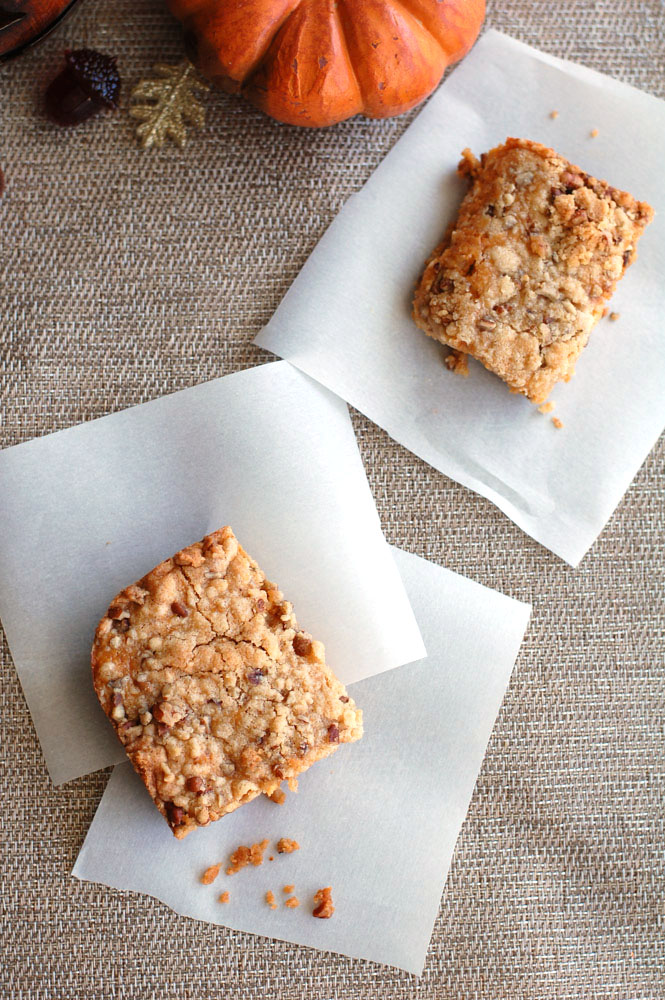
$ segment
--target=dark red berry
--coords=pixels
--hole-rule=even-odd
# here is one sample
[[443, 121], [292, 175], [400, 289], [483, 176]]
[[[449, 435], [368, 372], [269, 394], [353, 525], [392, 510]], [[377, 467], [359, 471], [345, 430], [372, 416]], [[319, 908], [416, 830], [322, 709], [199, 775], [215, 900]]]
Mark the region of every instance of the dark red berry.
[[45, 100], [46, 111], [51, 119], [62, 125], [75, 125], [87, 119], [104, 108], [116, 108], [121, 86], [115, 58], [88, 49], [65, 52], [66, 67], [52, 82], [46, 91]]

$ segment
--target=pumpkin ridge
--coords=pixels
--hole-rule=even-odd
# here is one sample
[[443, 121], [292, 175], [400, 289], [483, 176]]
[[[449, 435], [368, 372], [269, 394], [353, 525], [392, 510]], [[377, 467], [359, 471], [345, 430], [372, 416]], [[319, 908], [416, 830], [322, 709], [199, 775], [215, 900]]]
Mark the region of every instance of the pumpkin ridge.
[[[351, 74], [356, 85], [358, 93], [363, 103], [363, 108], [360, 113], [364, 112], [365, 96], [353, 62], [347, 36], [344, 25], [344, 20], [339, 10], [345, 8], [345, 0], [339, 0], [339, 3], [335, 4], [331, 11], [332, 18], [337, 22], [340, 38]], [[347, 16], [351, 16], [348, 11]]]
[[[438, 14], [430, 19], [423, 20], [423, 13], [420, 5], [417, 0], [391, 0], [394, 6], [400, 6], [410, 14], [433, 38], [441, 49], [447, 62], [446, 69], [450, 66], [450, 50], [439, 38], [440, 31], [454, 35], [458, 45], [462, 47], [464, 53], [468, 52], [472, 45], [483, 22], [485, 14], [485, 0], [472, 0], [468, 5], [472, 10], [464, 9], [464, 13], [470, 17], [473, 13], [480, 14], [476, 35], [471, 43], [466, 43], [464, 26], [459, 24], [458, 18], [451, 17], [448, 4], [442, 3]], [[447, 37], [446, 42], [450, 41]], [[458, 57], [453, 61], [457, 61]]]
[[426, 32], [430, 35], [440, 50], [444, 57], [446, 54], [441, 43], [428, 24], [424, 22], [419, 14], [411, 8], [407, 0], [390, 0], [390, 4], [395, 8], [400, 9], [411, 18]]
[[240, 89], [241, 93], [251, 85], [253, 79], [262, 69], [269, 56], [274, 42], [285, 27], [301, 6], [302, 0], [298, 0], [278, 24], [269, 38], [265, 47], [256, 60], [246, 76], [242, 81]]
[[[383, 93], [387, 86], [392, 86], [393, 92], [389, 100], [398, 99], [402, 111], [406, 111], [429, 95], [439, 82], [449, 60], [439, 41], [419, 18], [415, 17], [408, 8], [393, 0], [373, 0], [365, 6], [365, 0], [339, 0], [338, 6], [342, 17], [346, 19], [346, 36], [349, 40], [349, 52], [358, 62], [359, 70], [356, 74], [364, 104], [363, 114], [373, 118], [386, 117]], [[371, 49], [375, 49], [382, 43], [387, 43], [386, 53], [390, 62], [383, 60], [383, 81], [377, 76], [378, 62], [372, 66]], [[398, 71], [396, 79], [392, 76], [394, 65], [393, 59], [397, 61]], [[374, 19], [378, 21], [379, 31], [374, 40]], [[429, 77], [426, 90], [423, 90], [423, 77]]]

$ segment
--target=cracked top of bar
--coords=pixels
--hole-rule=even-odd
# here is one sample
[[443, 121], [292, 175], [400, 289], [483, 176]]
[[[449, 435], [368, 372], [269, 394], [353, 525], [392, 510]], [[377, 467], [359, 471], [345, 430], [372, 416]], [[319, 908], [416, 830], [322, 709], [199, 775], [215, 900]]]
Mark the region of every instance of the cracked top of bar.
[[93, 683], [101, 705], [113, 723], [129, 757], [176, 837], [181, 838], [197, 826], [204, 826], [260, 794], [272, 794], [283, 779], [293, 778], [343, 743], [355, 741], [362, 736], [362, 715], [325, 663], [324, 646], [298, 627], [292, 607], [238, 543], [230, 527], [223, 528], [161, 563], [137, 583], [119, 593], [98, 626], [92, 652]]
[[465, 149], [459, 171], [471, 179], [471, 187], [462, 203], [457, 220], [428, 260], [414, 298], [414, 320], [428, 335], [457, 350], [474, 356], [516, 391], [541, 404], [559, 380], [568, 380], [593, 328], [628, 265], [635, 259], [637, 241], [654, 214], [650, 206], [584, 172], [549, 148], [527, 140], [511, 138], [478, 159]]

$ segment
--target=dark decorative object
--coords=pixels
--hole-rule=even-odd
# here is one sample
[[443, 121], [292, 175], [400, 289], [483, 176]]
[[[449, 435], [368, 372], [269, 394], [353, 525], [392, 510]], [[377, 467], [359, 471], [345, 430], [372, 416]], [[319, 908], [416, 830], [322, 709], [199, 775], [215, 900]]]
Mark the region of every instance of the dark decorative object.
[[120, 79], [114, 58], [89, 49], [65, 52], [66, 66], [48, 87], [45, 97], [45, 107], [50, 118], [61, 125], [77, 125], [105, 108], [116, 109], [120, 90]]

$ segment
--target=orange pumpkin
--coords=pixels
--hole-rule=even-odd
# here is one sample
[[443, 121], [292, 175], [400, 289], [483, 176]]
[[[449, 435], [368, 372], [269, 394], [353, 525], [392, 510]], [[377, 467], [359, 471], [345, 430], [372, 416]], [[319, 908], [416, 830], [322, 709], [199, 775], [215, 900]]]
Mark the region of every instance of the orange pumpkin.
[[167, 0], [171, 10], [183, 23], [192, 59], [206, 77], [227, 91], [240, 92], [275, 119], [292, 124], [316, 127], [330, 125], [360, 113], [376, 119], [401, 114], [421, 102], [438, 84], [446, 68], [467, 53], [478, 35], [485, 13], [485, 0]]
[[0, 0], [0, 60], [16, 55], [25, 48], [38, 42], [59, 23], [78, 0]]

